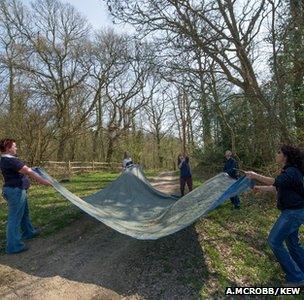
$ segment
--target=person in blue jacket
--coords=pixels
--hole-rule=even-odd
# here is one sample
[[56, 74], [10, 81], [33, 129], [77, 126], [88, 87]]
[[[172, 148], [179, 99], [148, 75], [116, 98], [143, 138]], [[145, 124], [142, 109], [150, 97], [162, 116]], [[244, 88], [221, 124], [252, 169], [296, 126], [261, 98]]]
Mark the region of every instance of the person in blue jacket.
[[[233, 158], [232, 153], [229, 149], [225, 153], [226, 162], [225, 163], [223, 170], [225, 172], [231, 177], [235, 179], [239, 178], [238, 177], [237, 170], [237, 163], [235, 159]], [[240, 200], [238, 196], [235, 196], [230, 198], [231, 202], [233, 206], [232, 209], [240, 209]]]
[[38, 231], [32, 225], [29, 214], [27, 190], [30, 188], [30, 182], [28, 176], [35, 180], [40, 184], [50, 186], [50, 182], [44, 179], [37, 174], [30, 168], [23, 163], [17, 156], [17, 148], [15, 140], [7, 138], [0, 141], [0, 150], [2, 154], [1, 156], [0, 165], [1, 170], [4, 180], [4, 185], [1, 193], [8, 204], [8, 217], [6, 235], [7, 240], [6, 243], [6, 251], [8, 254], [19, 253], [28, 250], [28, 247], [23, 243], [22, 239], [29, 239], [37, 235]]
[[[282, 167], [281, 173], [275, 178], [267, 177], [251, 171], [245, 172], [247, 177], [254, 179], [266, 185], [262, 186], [254, 186], [255, 191], [276, 192], [277, 207], [281, 213], [271, 230], [268, 238], [268, 242], [273, 252], [281, 266], [285, 274], [286, 286], [304, 286], [304, 249], [299, 240], [299, 228], [304, 222], [304, 185], [303, 181], [304, 169], [304, 153], [299, 148], [288, 145], [283, 145], [277, 153], [276, 160]], [[285, 248], [284, 241], [286, 245]]]

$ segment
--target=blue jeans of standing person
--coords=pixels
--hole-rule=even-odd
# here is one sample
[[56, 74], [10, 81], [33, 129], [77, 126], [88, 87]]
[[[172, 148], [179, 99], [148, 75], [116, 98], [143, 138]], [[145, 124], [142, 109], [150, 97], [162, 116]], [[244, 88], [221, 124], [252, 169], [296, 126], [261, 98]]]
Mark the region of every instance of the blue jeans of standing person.
[[[299, 209], [297, 210], [283, 210], [280, 215], [269, 234], [268, 242], [272, 250], [286, 275], [286, 281], [292, 283], [296, 283], [300, 282], [304, 280], [304, 249], [299, 242], [298, 231], [299, 233], [299, 228], [304, 222], [304, 209]], [[287, 248], [283, 245], [284, 241], [287, 247]]]
[[[7, 240], [6, 251], [8, 253], [13, 253], [18, 252], [24, 248], [25, 246], [21, 239], [27, 239], [33, 237], [37, 231], [33, 227], [30, 220], [29, 213], [27, 195], [27, 191], [23, 189], [17, 188], [7, 187], [3, 187], [3, 191], [2, 191], [4, 199], [8, 202], [8, 216], [6, 236]], [[22, 229], [22, 235], [20, 234]]]
[[234, 208], [240, 208], [240, 200], [238, 196], [235, 196], [230, 198], [232, 205], [233, 203]]

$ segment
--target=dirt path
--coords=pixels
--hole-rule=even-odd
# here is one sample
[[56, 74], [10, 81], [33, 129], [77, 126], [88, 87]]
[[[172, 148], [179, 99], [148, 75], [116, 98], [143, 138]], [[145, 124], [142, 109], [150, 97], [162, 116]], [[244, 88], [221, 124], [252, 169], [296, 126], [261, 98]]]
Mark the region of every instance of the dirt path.
[[[202, 252], [195, 230], [191, 227], [171, 236], [154, 241], [141, 241], [122, 235], [85, 214], [78, 220], [54, 235], [44, 238], [37, 238], [28, 243], [30, 247], [29, 251], [16, 255], [0, 255], [0, 299], [126, 299], [199, 299], [199, 291], [204, 281], [204, 261]], [[155, 187], [167, 193], [176, 193], [178, 189], [178, 180], [169, 173], [164, 173], [151, 182]], [[196, 262], [195, 266], [191, 265], [194, 260]]]

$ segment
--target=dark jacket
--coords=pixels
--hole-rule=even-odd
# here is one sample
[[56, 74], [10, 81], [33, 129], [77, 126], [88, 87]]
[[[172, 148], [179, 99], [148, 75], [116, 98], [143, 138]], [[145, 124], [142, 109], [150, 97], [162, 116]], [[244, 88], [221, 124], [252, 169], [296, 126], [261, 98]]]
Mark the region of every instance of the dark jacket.
[[[183, 178], [191, 177], [192, 176], [191, 171], [190, 165], [189, 162], [189, 158], [190, 157], [186, 156], [182, 163], [180, 167], [180, 177]], [[181, 161], [182, 160], [178, 159], [178, 166], [180, 165]]]
[[226, 162], [223, 169], [224, 172], [228, 173], [229, 176], [235, 179], [239, 178], [238, 177], [237, 168], [237, 163], [235, 159], [231, 157], [226, 161]]
[[279, 210], [292, 209], [299, 209], [304, 208], [304, 194], [303, 173], [296, 167], [291, 165], [287, 165], [283, 167], [281, 174], [276, 177], [273, 186], [275, 186], [277, 191], [277, 207]]

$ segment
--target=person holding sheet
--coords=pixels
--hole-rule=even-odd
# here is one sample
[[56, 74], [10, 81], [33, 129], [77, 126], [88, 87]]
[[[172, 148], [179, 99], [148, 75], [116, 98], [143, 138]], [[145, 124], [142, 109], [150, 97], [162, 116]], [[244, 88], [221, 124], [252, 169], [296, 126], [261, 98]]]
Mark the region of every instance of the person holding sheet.
[[1, 154], [0, 166], [4, 180], [4, 186], [3, 184], [2, 194], [8, 205], [8, 217], [6, 233], [7, 242], [6, 247], [6, 251], [8, 254], [19, 253], [28, 250], [28, 247], [23, 243], [22, 239], [29, 239], [37, 235], [38, 231], [32, 225], [29, 214], [28, 200], [28, 196], [27, 192], [30, 186], [30, 181], [28, 176], [35, 180], [42, 185], [51, 186], [50, 182], [44, 179], [37, 174], [30, 168], [23, 163], [17, 156], [16, 140], [7, 138], [0, 141], [0, 148]]
[[304, 185], [303, 181], [304, 169], [304, 154], [299, 148], [288, 145], [283, 145], [278, 151], [276, 155], [276, 162], [281, 165], [282, 169], [280, 174], [275, 178], [264, 176], [251, 171], [245, 172], [247, 177], [254, 179], [264, 184], [261, 186], [255, 186], [254, 190], [258, 192], [272, 192], [276, 193], [276, 197], [277, 207], [281, 212], [270, 232], [268, 238], [268, 243], [281, 266], [285, 274], [286, 282], [286, 286], [304, 286], [304, 249], [299, 240], [299, 228], [304, 222]]

